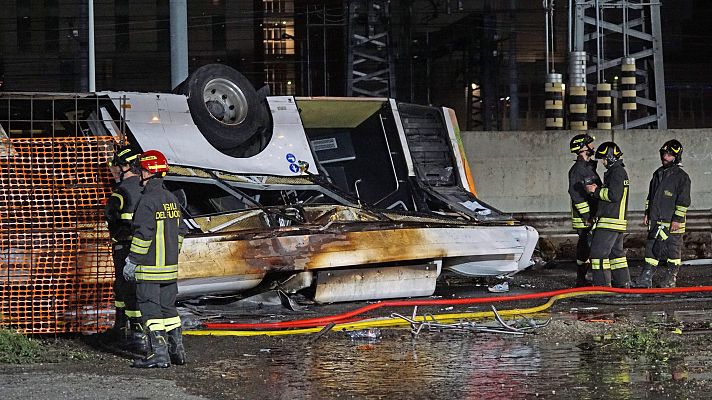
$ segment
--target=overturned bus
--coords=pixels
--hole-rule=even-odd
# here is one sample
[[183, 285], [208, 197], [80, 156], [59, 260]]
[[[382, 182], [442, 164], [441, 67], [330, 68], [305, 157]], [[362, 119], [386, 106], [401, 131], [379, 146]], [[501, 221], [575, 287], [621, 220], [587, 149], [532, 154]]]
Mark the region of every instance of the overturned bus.
[[[77, 96], [22, 94], [0, 94], [0, 100], [7, 99], [7, 107], [0, 106], [0, 125], [11, 135], [34, 135], [108, 137], [141, 150], [157, 149], [165, 154], [171, 166], [164, 183], [182, 202], [184, 218], [191, 230], [184, 242], [179, 262], [179, 297], [247, 291], [270, 277], [294, 290], [308, 288], [317, 303], [432, 295], [442, 268], [473, 277], [512, 275], [529, 266], [539, 233], [476, 198], [453, 110], [445, 108], [415, 105], [384, 98], [304, 98], [288, 96], [268, 96], [257, 90], [237, 71], [222, 65], [207, 65], [198, 69], [172, 93], [103, 92]], [[97, 153], [97, 165], [105, 165], [109, 151]], [[0, 269], [12, 268], [12, 256], [6, 256]], [[5, 145], [2, 157], [13, 158], [13, 149]]]

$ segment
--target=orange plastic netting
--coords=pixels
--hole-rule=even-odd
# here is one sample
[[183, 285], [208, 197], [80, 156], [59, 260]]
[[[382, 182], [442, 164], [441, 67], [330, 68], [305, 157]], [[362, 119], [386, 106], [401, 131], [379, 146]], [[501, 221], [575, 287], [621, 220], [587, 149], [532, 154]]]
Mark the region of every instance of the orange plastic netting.
[[113, 296], [112, 287], [114, 276], [109, 237], [103, 217], [103, 205], [110, 192], [112, 179], [106, 163], [113, 152], [114, 140], [110, 137], [77, 137], [73, 138], [0, 139], [0, 326], [13, 328], [25, 333], [91, 332], [101, 330], [110, 325], [113, 314]]

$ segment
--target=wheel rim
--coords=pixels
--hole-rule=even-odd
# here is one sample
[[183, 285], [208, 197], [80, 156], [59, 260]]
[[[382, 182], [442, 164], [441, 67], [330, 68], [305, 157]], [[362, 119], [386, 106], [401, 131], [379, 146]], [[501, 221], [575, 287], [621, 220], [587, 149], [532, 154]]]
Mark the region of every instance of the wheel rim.
[[203, 97], [207, 109], [212, 117], [223, 124], [230, 125], [237, 125], [243, 122], [247, 115], [248, 109], [248, 105], [246, 97], [242, 90], [235, 83], [225, 79], [220, 78], [209, 81], [205, 86]]

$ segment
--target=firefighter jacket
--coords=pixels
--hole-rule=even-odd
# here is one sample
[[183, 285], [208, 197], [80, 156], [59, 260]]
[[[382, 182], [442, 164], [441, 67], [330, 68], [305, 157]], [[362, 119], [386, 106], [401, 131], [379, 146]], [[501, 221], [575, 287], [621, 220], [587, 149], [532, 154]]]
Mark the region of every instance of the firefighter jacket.
[[[648, 217], [649, 225], [650, 229], [665, 227], [669, 231], [670, 223], [673, 221], [681, 223], [680, 229], [670, 233], [680, 234], [685, 232], [686, 213], [691, 203], [691, 181], [688, 174], [678, 165], [674, 165], [667, 168], [663, 167], [658, 168], [654, 173], [650, 183], [645, 205], [645, 213]], [[665, 230], [658, 234], [666, 235]]]
[[577, 229], [583, 229], [591, 226], [588, 222], [591, 218], [596, 213], [598, 200], [587, 193], [585, 187], [585, 183], [595, 183], [600, 186], [601, 182], [600, 177], [596, 171], [597, 162], [594, 160], [586, 161], [579, 156], [570, 169], [568, 174], [569, 180], [569, 186], [568, 190], [571, 200], [572, 228]]
[[117, 185], [108, 200], [104, 211], [112, 241], [115, 243], [127, 243], [131, 241], [132, 227], [132, 221], [136, 207], [140, 198], [143, 188], [140, 184], [140, 178], [137, 176], [132, 176], [124, 179]]
[[174, 195], [163, 187], [163, 178], [152, 178], [147, 181], [134, 215], [133, 226], [133, 234], [129, 257], [130, 261], [136, 264], [136, 280], [145, 282], [162, 283], [176, 282], [178, 269], [178, 257], [183, 238], [187, 231], [187, 227], [183, 221], [178, 201]]
[[603, 186], [598, 186], [591, 196], [599, 200], [597, 213], [596, 214], [597, 219], [595, 229], [605, 229], [617, 231], [626, 231], [627, 227], [627, 221], [626, 217], [628, 204], [629, 180], [623, 162], [619, 160], [612, 164], [605, 173]]

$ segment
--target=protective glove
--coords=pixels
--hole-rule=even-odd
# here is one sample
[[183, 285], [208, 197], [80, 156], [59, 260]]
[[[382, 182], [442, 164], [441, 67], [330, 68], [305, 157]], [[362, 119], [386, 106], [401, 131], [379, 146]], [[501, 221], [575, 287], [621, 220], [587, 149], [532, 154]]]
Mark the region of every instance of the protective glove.
[[130, 260], [128, 256], [125, 260], [125, 265], [123, 269], [123, 275], [126, 281], [134, 281], [135, 279], [135, 274], [137, 265]]

